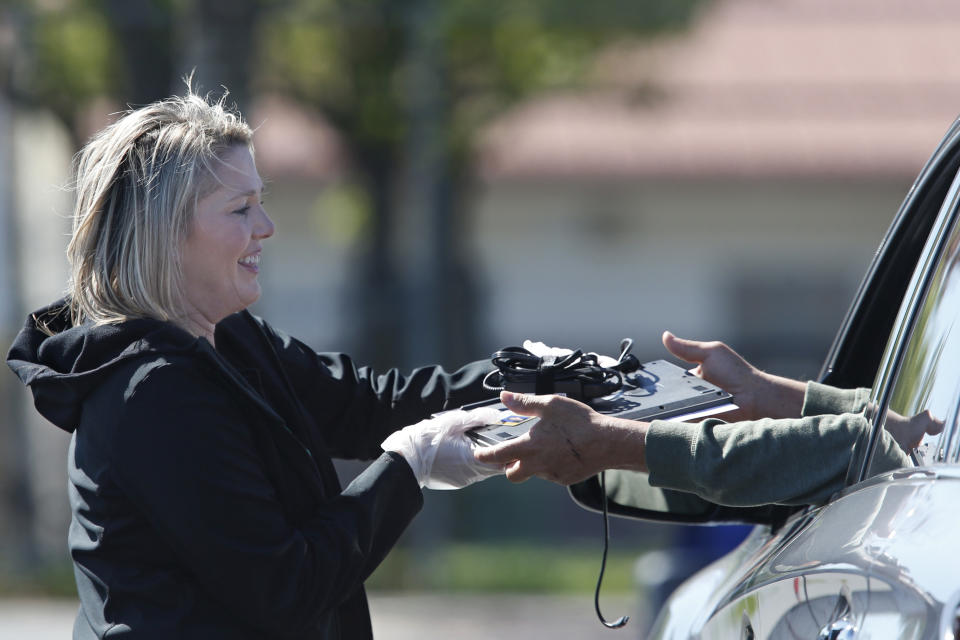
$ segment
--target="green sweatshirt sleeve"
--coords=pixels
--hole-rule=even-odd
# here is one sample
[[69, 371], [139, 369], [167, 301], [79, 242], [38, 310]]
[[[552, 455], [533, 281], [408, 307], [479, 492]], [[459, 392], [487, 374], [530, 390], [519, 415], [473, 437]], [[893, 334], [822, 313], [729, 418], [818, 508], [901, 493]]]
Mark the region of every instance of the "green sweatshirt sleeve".
[[[796, 419], [767, 419], [729, 423], [716, 419], [709, 419], [697, 424], [665, 421], [652, 421], [646, 439], [646, 457], [651, 485], [693, 493], [718, 504], [734, 506], [752, 506], [766, 504], [816, 504], [824, 501], [845, 485], [848, 468], [859, 469], [869, 441], [870, 423], [861, 415], [850, 410], [862, 410], [867, 401], [867, 389], [841, 390], [810, 382], [804, 404], [804, 416]], [[886, 471], [909, 464], [909, 459], [888, 433], [883, 431], [872, 469]]]
[[827, 414], [862, 413], [868, 402], [870, 390], [865, 388], [851, 389], [840, 389], [812, 381], [807, 383], [807, 387], [801, 412], [802, 417]]
[[768, 419], [730, 423], [709, 419], [697, 424], [661, 421], [651, 423], [646, 442], [646, 456], [651, 485], [695, 493], [715, 503], [736, 506], [752, 506], [772, 503], [808, 504], [821, 502], [842, 486], [851, 455], [851, 444], [867, 438], [868, 426], [864, 417], [854, 414], [845, 414], [838, 416], [819, 416], [795, 419]]

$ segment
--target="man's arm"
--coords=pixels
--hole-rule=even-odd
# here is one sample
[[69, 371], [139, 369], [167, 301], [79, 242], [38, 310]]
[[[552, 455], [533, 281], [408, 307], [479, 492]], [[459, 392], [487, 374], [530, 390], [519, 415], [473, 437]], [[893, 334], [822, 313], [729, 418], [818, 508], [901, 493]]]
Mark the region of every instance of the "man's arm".
[[[714, 503], [733, 506], [753, 506], [767, 504], [816, 504], [824, 501], [843, 487], [851, 458], [862, 459], [869, 441], [870, 424], [861, 414], [840, 414], [788, 419], [765, 419], [732, 423], [709, 419], [698, 424], [658, 421], [651, 423], [646, 440], [646, 458], [648, 462], [650, 485], [694, 493]], [[895, 445], [885, 453], [894, 457], [890, 466], [896, 468], [908, 462], [906, 455]]]
[[[825, 415], [788, 419], [766, 419], [728, 423], [711, 418], [698, 424], [663, 421], [649, 423], [619, 419], [597, 413], [584, 404], [559, 396], [539, 396], [504, 393], [500, 398], [515, 413], [539, 416], [540, 420], [527, 433], [509, 442], [476, 451], [478, 461], [506, 465], [506, 477], [516, 483], [535, 475], [564, 485], [574, 484], [609, 468], [649, 472], [650, 485], [692, 493], [718, 504], [746, 506], [776, 503], [789, 504], [810, 504], [823, 501], [843, 487], [851, 458], [862, 459], [869, 441], [870, 423], [859, 414]], [[875, 458], [886, 471], [908, 464], [908, 458], [888, 433], [884, 432]]]
[[569, 485], [583, 480], [605, 469], [620, 469], [646, 471], [645, 439], [649, 423], [611, 417], [597, 412], [585, 404], [562, 396], [522, 394], [503, 391], [500, 397], [506, 407], [517, 414], [538, 416], [539, 420], [526, 434], [496, 446], [482, 448], [475, 452], [476, 459], [484, 463], [506, 465], [506, 477], [513, 482], [522, 482], [535, 475], [559, 484]]
[[696, 365], [690, 372], [716, 385], [733, 395], [740, 410], [725, 415], [728, 421], [751, 420], [762, 418], [791, 418], [800, 417], [806, 390], [806, 383], [765, 372], [755, 367], [724, 343], [717, 341], [698, 341], [679, 338], [668, 331], [662, 335], [662, 341], [667, 350], [676, 357]]

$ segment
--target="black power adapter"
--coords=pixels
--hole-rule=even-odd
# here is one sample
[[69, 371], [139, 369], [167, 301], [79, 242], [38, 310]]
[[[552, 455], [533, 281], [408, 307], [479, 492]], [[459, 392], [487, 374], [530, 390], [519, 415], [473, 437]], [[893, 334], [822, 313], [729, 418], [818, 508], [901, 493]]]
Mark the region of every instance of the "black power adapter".
[[633, 372], [640, 368], [640, 362], [630, 351], [634, 342], [630, 339], [623, 339], [620, 345], [620, 354], [615, 364], [608, 366], [601, 366], [597, 353], [586, 353], [577, 349], [568, 354], [539, 356], [522, 347], [507, 347], [492, 354], [491, 361], [496, 367], [485, 379], [483, 384], [486, 389], [494, 391], [506, 390], [519, 393], [550, 394], [562, 394], [582, 402], [608, 395], [623, 387], [623, 374]]

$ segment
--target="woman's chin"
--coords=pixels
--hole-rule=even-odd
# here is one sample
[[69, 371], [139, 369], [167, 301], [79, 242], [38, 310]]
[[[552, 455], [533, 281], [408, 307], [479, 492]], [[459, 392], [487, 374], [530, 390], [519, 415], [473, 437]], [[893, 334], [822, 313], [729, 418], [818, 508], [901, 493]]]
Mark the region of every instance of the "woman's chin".
[[261, 295], [261, 290], [258, 284], [257, 287], [242, 299], [243, 306], [237, 311], [241, 311], [254, 304], [260, 299]]

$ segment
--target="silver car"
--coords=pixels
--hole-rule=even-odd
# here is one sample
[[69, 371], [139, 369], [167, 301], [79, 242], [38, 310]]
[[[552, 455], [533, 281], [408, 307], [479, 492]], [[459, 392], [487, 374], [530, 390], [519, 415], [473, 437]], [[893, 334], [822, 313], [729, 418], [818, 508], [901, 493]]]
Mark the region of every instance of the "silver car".
[[[749, 522], [758, 525], [738, 548], [685, 581], [664, 604], [649, 637], [664, 639], [696, 638], [911, 639], [960, 640], [960, 419], [960, 120], [950, 130], [913, 185], [877, 253], [829, 353], [820, 379], [837, 387], [871, 387], [872, 451], [889, 410], [908, 417], [926, 411], [945, 421], [941, 434], [927, 437], [912, 454], [913, 466], [882, 474], [873, 471], [870, 457], [848, 470], [846, 487], [822, 506], [797, 509], [780, 506], [747, 509], [725, 507], [651, 488], [632, 504], [610, 503], [611, 514], [668, 522], [711, 523]], [[570, 488], [575, 499], [588, 508], [599, 508], [599, 485], [593, 480]]]

